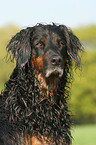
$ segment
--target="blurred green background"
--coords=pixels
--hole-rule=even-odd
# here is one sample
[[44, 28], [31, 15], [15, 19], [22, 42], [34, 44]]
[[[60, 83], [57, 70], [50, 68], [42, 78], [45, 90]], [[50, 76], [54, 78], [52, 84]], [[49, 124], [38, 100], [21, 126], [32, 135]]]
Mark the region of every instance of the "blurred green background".
[[[73, 31], [75, 34], [81, 41], [85, 50], [82, 57], [82, 68], [83, 69], [74, 71], [74, 76], [71, 91], [71, 98], [69, 104], [73, 120], [74, 124], [72, 128], [72, 134], [74, 139], [73, 141], [73, 145], [96, 145], [96, 25], [88, 25], [83, 27], [79, 27], [75, 29], [73, 29]], [[7, 55], [6, 50], [6, 46], [13, 35], [20, 31], [20, 30], [21, 29], [14, 25], [7, 25], [5, 26], [0, 28], [0, 93], [4, 88], [4, 84], [8, 79], [9, 78], [12, 71], [15, 66], [15, 63], [11, 63], [10, 61], [7, 61], [6, 56]]]

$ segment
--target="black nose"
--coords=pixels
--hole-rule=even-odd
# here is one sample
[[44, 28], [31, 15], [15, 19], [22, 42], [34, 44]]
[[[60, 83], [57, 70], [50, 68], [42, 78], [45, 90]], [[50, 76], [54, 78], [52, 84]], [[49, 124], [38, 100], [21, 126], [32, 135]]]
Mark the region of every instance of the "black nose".
[[61, 65], [63, 60], [62, 61], [62, 57], [60, 56], [52, 56], [50, 59], [52, 65]]

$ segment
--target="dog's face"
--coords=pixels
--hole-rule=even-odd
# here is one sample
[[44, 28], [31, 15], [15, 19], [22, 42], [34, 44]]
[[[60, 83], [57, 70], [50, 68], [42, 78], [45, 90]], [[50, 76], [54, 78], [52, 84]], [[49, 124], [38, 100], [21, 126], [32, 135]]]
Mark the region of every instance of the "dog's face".
[[31, 63], [36, 75], [37, 75], [39, 82], [42, 83], [43, 81], [43, 86], [45, 86], [45, 88], [48, 88], [49, 83], [51, 87], [56, 86], [55, 88], [57, 87], [58, 81], [63, 75], [64, 73], [66, 61], [68, 64], [67, 60], [71, 60], [69, 61], [70, 63], [72, 59], [77, 63], [75, 64], [79, 64], [80, 60], [78, 54], [78, 50], [81, 50], [81, 45], [78, 39], [66, 26], [62, 25], [57, 26], [54, 24], [52, 25], [39, 25], [22, 30], [13, 37], [7, 47], [8, 47], [8, 51], [11, 51], [13, 55], [16, 59], [17, 61], [17, 65], [20, 67], [24, 67], [26, 63], [28, 63], [31, 59]]
[[44, 27], [39, 27], [35, 30], [31, 40], [32, 54], [32, 64], [35, 69], [36, 69], [37, 73], [41, 73], [41, 74], [44, 78], [48, 78], [53, 76], [60, 77], [63, 75], [64, 67], [64, 65], [66, 61], [66, 42], [62, 33], [59, 27], [55, 27], [49, 26], [50, 27], [42, 26]]

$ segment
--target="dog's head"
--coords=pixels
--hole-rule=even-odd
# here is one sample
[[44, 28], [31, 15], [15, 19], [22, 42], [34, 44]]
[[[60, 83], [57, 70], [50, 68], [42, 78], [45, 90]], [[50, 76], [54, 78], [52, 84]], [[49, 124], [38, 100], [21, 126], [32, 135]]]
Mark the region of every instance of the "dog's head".
[[62, 77], [64, 73], [64, 68], [67, 60], [69, 59], [71, 60], [69, 61], [74, 60], [78, 66], [80, 63], [80, 59], [78, 53], [79, 50], [81, 50], [81, 45], [78, 39], [66, 26], [62, 25], [57, 26], [54, 24], [52, 25], [39, 25], [22, 30], [13, 37], [8, 45], [8, 51], [11, 51], [17, 62], [17, 66], [18, 65], [21, 67], [25, 66], [26, 63], [31, 60], [32, 64], [32, 66], [37, 74], [41, 76], [46, 79], [46, 82], [53, 81], [55, 76], [55, 80]]

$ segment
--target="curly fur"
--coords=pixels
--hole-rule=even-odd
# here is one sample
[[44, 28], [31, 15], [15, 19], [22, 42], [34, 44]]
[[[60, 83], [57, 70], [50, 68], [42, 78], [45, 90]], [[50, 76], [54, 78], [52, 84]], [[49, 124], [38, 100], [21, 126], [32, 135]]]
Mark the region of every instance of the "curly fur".
[[[75, 64], [80, 65], [80, 59], [78, 53], [79, 50], [82, 50], [81, 45], [78, 39], [67, 27], [63, 26], [56, 26], [55, 24], [51, 25], [55, 27], [60, 27], [65, 36], [67, 47], [67, 59], [64, 67], [64, 71], [63, 75], [59, 80], [57, 89], [53, 92], [53, 96], [55, 101], [51, 101], [51, 92], [48, 96], [48, 99], [44, 93], [41, 93], [41, 90], [39, 86], [38, 78], [36, 77], [34, 69], [31, 62], [31, 57], [32, 49], [30, 45], [30, 41], [34, 37], [30, 38], [30, 35], [34, 35], [34, 28], [37, 29], [38, 27], [42, 27], [43, 25], [36, 26], [32, 28], [28, 28], [15, 35], [10, 42], [8, 46], [8, 52], [10, 52], [10, 50], [17, 61], [16, 68], [15, 68], [6, 85], [4, 92], [3, 92], [1, 97], [0, 112], [0, 145], [23, 145], [27, 144], [25, 138], [26, 137], [30, 141], [32, 136], [37, 136], [38, 140], [42, 142], [42, 138], [48, 142], [48, 144], [53, 145], [51, 144], [57, 145], [61, 144], [68, 145], [71, 143], [71, 134], [70, 130], [71, 124], [70, 116], [68, 112], [68, 106], [67, 102], [69, 95], [69, 85], [71, 81], [72, 76], [71, 75], [72, 59], [77, 63]], [[48, 28], [49, 25], [44, 26]], [[57, 103], [60, 102], [60, 105]], [[25, 40], [25, 36], [26, 34], [26, 38]]]

